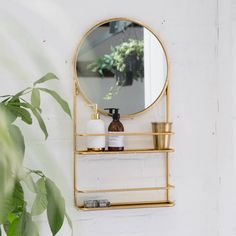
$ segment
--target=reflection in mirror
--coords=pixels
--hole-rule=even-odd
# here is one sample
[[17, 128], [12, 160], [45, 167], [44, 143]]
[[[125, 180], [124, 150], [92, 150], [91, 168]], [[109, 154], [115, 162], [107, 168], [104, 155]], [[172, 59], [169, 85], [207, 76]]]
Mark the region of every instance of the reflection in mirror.
[[92, 29], [87, 35], [81, 44], [78, 50], [76, 60], [76, 72], [80, 89], [85, 96], [90, 102], [98, 104], [99, 111], [109, 107], [115, 107], [120, 109], [121, 115], [129, 115], [143, 111], [155, 102], [161, 94], [167, 83], [167, 59], [162, 45], [154, 34], [143, 26], [137, 23], [127, 20], [111, 20]]

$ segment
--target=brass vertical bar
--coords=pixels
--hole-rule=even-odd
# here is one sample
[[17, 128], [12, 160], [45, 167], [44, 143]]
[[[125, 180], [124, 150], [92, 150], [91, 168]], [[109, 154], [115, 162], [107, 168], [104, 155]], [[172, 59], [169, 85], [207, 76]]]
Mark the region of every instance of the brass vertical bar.
[[[168, 187], [170, 183], [169, 177], [170, 179], [169, 175], [170, 177], [169, 164], [169, 155], [168, 153], [164, 154], [166, 155], [166, 187]], [[166, 199], [168, 203], [170, 201], [169, 194], [170, 196], [169, 188], [167, 188], [166, 191]]]
[[77, 113], [77, 89], [75, 81], [73, 83], [73, 144], [74, 152], [73, 159], [74, 157], [73, 164], [73, 168], [74, 190], [74, 204], [76, 207], [76, 190], [77, 186], [76, 181], [76, 149], [77, 131], [76, 124], [77, 116], [76, 111]]
[[169, 96], [169, 84], [166, 89], [166, 122], [170, 122], [170, 111]]
[[[166, 91], [166, 122], [169, 122], [170, 120], [170, 116], [169, 99], [169, 86], [167, 86]], [[164, 154], [166, 155], [166, 188], [167, 186], [168, 187], [170, 183], [170, 178], [169, 180], [170, 176], [169, 163], [169, 155], [168, 153]], [[170, 199], [169, 198], [169, 189], [167, 187], [166, 191], [166, 199], [168, 203]]]

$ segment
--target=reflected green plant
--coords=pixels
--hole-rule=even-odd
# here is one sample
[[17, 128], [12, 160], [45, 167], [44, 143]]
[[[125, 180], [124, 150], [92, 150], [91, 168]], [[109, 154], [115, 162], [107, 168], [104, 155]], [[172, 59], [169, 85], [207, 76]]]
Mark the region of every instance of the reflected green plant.
[[[97, 58], [96, 61], [88, 65], [87, 69], [91, 70], [93, 72], [98, 72], [101, 77], [105, 76], [104, 75], [104, 70], [110, 71], [115, 75], [120, 72], [126, 72], [126, 70], [130, 70], [129, 69], [126, 61], [128, 57], [134, 55], [136, 60], [139, 61], [143, 61], [144, 49], [144, 44], [143, 40], [128, 39], [130, 41], [121, 43], [121, 44], [111, 48], [111, 53]], [[143, 76], [143, 65], [140, 65], [139, 70], [134, 71], [134, 76], [133, 76], [135, 80], [141, 79]]]
[[117, 95], [122, 87], [132, 85], [133, 81], [134, 80], [143, 82], [144, 72], [144, 41], [142, 40], [129, 39], [129, 42], [124, 42], [120, 44], [115, 47], [111, 47], [111, 54], [106, 54], [95, 59], [95, 61], [91, 63], [87, 66], [87, 69], [93, 72], [98, 74], [102, 78], [104, 78], [106, 72], [111, 72], [116, 79], [116, 83], [112, 86], [110, 88], [107, 94], [102, 98], [105, 100], [112, 100], [113, 96]]
[[[40, 93], [46, 93], [53, 97], [63, 110], [71, 117], [71, 114], [68, 103], [56, 92], [40, 85], [50, 80], [58, 79], [54, 74], [48, 73], [40, 79], [35, 82], [32, 87], [27, 88], [14, 95], [7, 95], [1, 96], [0, 107], [0, 190], [0, 236], [3, 230], [9, 236], [39, 236], [39, 231], [32, 217], [47, 211], [47, 217], [52, 235], [56, 235], [61, 228], [65, 217], [67, 220], [72, 230], [72, 224], [70, 219], [66, 212], [65, 205], [65, 201], [60, 191], [53, 181], [46, 177], [42, 171], [29, 169], [24, 166], [25, 145], [24, 138], [20, 129], [15, 123], [16, 119], [21, 119], [25, 124], [32, 125], [33, 121], [32, 117], [34, 115], [47, 140], [48, 134], [47, 129], [44, 121], [41, 115], [42, 114]], [[36, 196], [30, 211], [29, 205], [24, 192], [23, 184]], [[26, 95], [30, 95], [30, 99], [25, 98]]]

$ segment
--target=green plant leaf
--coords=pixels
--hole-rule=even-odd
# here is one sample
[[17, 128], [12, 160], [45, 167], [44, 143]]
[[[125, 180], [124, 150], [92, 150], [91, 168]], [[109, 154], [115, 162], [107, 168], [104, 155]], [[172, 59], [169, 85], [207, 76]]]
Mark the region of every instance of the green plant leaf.
[[13, 125], [9, 125], [9, 132], [10, 136], [13, 141], [15, 150], [15, 153], [18, 153], [20, 163], [21, 162], [22, 162], [24, 158], [25, 150], [25, 143], [24, 138], [21, 132], [21, 131], [18, 126], [11, 124]]
[[49, 94], [55, 99], [66, 113], [71, 117], [71, 114], [70, 109], [68, 104], [65, 100], [61, 98], [59, 94], [52, 90], [51, 90], [44, 88], [39, 88], [40, 90]]
[[5, 221], [4, 225], [3, 223], [3, 228], [6, 234], [8, 235], [9, 228], [11, 224], [10, 223], [9, 221]]
[[[37, 193], [40, 194], [45, 194], [46, 196], [47, 192], [45, 184], [45, 178], [43, 177], [39, 179], [36, 183], [37, 189]], [[42, 173], [41, 170], [40, 172]], [[37, 172], [36, 170], [35, 172]]]
[[31, 110], [34, 115], [36, 118], [39, 124], [39, 125], [45, 136], [45, 139], [47, 139], [48, 135], [47, 129], [45, 124], [42, 118], [40, 113], [36, 109], [32, 108]]
[[19, 181], [16, 181], [13, 194], [11, 201], [11, 206], [14, 212], [22, 211], [23, 208], [24, 210], [25, 205], [24, 198], [24, 194], [22, 186]]
[[5, 107], [9, 110], [9, 112], [16, 116], [21, 118], [24, 122], [31, 125], [32, 123], [32, 118], [29, 112], [25, 109], [19, 106], [15, 105], [11, 105], [11, 103], [7, 103], [9, 104]]
[[1, 102], [1, 103], [5, 103], [6, 102], [10, 99], [11, 99], [12, 96], [6, 96], [6, 98], [2, 101]]
[[26, 185], [31, 192], [36, 193], [37, 191], [37, 187], [30, 173], [28, 173], [24, 176], [23, 180]]
[[56, 185], [50, 179], [46, 178], [46, 182], [47, 198], [48, 203], [47, 210], [47, 215], [51, 231], [53, 234], [55, 236], [60, 229], [62, 225], [64, 220], [65, 210], [65, 201], [62, 197], [60, 192]]
[[45, 136], [45, 139], [47, 139], [48, 135], [47, 129], [45, 124], [39, 111], [29, 103], [25, 102], [26, 103], [21, 103], [20, 102], [21, 106], [31, 109], [32, 112], [36, 118], [39, 124], [39, 125]]
[[42, 109], [39, 107], [36, 108], [39, 113], [42, 113]]
[[22, 107], [30, 109], [34, 109], [34, 108], [30, 103], [26, 102], [22, 102], [18, 101], [20, 102], [11, 102], [11, 104], [9, 105], [14, 106]]
[[24, 194], [23, 189], [19, 181], [16, 181], [14, 187], [12, 195], [10, 196], [9, 197], [5, 203], [5, 207], [9, 210], [7, 211], [10, 212], [14, 214], [19, 215], [24, 211], [26, 205], [24, 199]]
[[31, 87], [27, 87], [27, 88], [19, 92], [13, 96], [12, 100], [15, 101], [16, 100], [21, 96], [27, 91], [27, 93], [29, 89], [30, 91]]
[[22, 213], [23, 212], [18, 212], [16, 213], [12, 212], [8, 212], [7, 219], [4, 223], [3, 226], [6, 233], [8, 235], [9, 230], [11, 226], [15, 220], [19, 219]]
[[37, 88], [33, 88], [31, 95], [31, 103], [35, 108], [39, 108], [40, 106], [40, 93], [38, 89]]
[[32, 220], [31, 216], [28, 212], [24, 211], [19, 218], [15, 219], [11, 225], [10, 226], [7, 235], [10, 236], [39, 236], [39, 233], [37, 228], [35, 224]]
[[35, 82], [34, 83], [33, 85], [35, 86], [35, 85], [46, 82], [47, 81], [55, 79], [59, 80], [57, 76], [55, 74], [51, 73], [48, 73], [41, 78]]
[[8, 236], [13, 236], [17, 235], [21, 236], [22, 235], [19, 228], [20, 228], [20, 218], [16, 218], [12, 223], [13, 224], [9, 224], [7, 229], [6, 231]]
[[32, 204], [31, 214], [34, 216], [42, 214], [47, 208], [47, 199], [46, 195], [42, 194], [37, 194], [34, 201], [33, 206]]
[[7, 220], [8, 220], [10, 224], [17, 218], [19, 218], [19, 215], [21, 215], [21, 212], [20, 214], [9, 212], [7, 216]]
[[2, 103], [0, 103], [0, 110], [3, 115], [4, 113], [5, 118], [6, 117], [5, 121], [7, 124], [11, 124], [12, 123], [17, 119], [17, 115], [9, 111], [9, 110], [6, 104]]
[[[12, 175], [11, 167], [11, 163], [8, 158], [6, 153], [1, 152], [4, 150], [1, 150], [0, 167], [0, 225], [4, 223], [6, 220], [7, 215], [9, 211], [10, 202], [9, 204], [9, 202], [12, 195], [14, 184], [14, 178]], [[1, 145], [1, 149], [3, 149], [3, 147], [5, 146]], [[0, 133], [0, 137], [2, 135], [1, 131]]]
[[37, 182], [36, 184], [37, 188], [37, 194], [34, 201], [31, 212], [32, 215], [39, 215], [43, 213], [47, 208], [47, 203], [48, 205], [47, 199], [47, 195], [45, 183], [44, 178], [40, 178]]
[[28, 216], [26, 218], [26, 222], [25, 233], [21, 236], [39, 236], [39, 234], [38, 229], [35, 223], [36, 222], [33, 222], [31, 217], [29, 213], [28, 212]]
[[[31, 170], [31, 172], [37, 175], [42, 176], [43, 174], [43, 172], [39, 170]], [[39, 180], [40, 180], [40, 179], [39, 178]], [[45, 189], [45, 191], [46, 191], [46, 190]]]
[[12, 97], [10, 96], [12, 95], [4, 95], [0, 96], [0, 98]]

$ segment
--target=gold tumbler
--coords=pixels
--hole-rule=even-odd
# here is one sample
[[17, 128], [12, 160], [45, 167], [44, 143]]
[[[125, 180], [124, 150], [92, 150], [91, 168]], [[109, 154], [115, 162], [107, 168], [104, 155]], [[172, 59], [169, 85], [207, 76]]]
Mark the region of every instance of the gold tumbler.
[[[168, 134], [163, 134], [161, 135], [154, 135], [153, 138], [154, 145], [154, 149], [158, 150], [162, 150], [169, 149], [170, 145], [170, 135]], [[171, 132], [172, 123], [166, 122], [152, 122], [152, 129], [153, 133], [160, 133]]]

